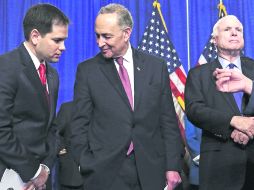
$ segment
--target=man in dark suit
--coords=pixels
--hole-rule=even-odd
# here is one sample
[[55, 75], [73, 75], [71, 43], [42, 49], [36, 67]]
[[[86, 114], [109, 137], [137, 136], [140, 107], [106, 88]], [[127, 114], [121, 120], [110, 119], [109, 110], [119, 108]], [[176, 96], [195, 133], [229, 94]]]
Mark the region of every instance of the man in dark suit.
[[[13, 185], [18, 184], [26, 189], [46, 189], [46, 183], [49, 177], [49, 173], [57, 153], [56, 142], [55, 129], [52, 124], [55, 116], [55, 111], [58, 93], [58, 74], [49, 64], [49, 62], [57, 62], [62, 53], [65, 49], [64, 42], [68, 34], [68, 26], [69, 20], [60, 10], [53, 6], [48, 4], [40, 4], [34, 6], [28, 10], [23, 21], [24, 33], [26, 41], [20, 45], [17, 49], [0, 56], [0, 156], [0, 185], [1, 189], [7, 189], [5, 185], [9, 182]], [[22, 189], [14, 187], [10, 186], [12, 189]], [[47, 185], [47, 190], [52, 188]]]
[[83, 180], [81, 174], [80, 174], [78, 166], [70, 152], [67, 147], [67, 141], [69, 137], [70, 133], [69, 132], [71, 118], [72, 108], [73, 107], [72, 102], [67, 102], [62, 104], [60, 109], [57, 115], [56, 123], [60, 134], [61, 139], [60, 150], [58, 154], [59, 160], [58, 180], [60, 185], [60, 190], [82, 190], [83, 188]]
[[217, 22], [213, 29], [213, 38], [218, 50], [218, 59], [211, 63], [197, 67], [191, 70], [188, 75], [185, 91], [186, 111], [188, 118], [193, 124], [202, 129], [202, 137], [200, 161], [200, 190], [249, 190], [254, 188], [254, 148], [253, 144], [254, 124], [253, 114], [248, 111], [247, 107], [250, 102], [250, 96], [246, 93], [225, 93], [218, 90], [216, 86], [216, 75], [218, 68], [226, 70], [231, 72], [242, 73], [252, 80], [254, 79], [254, 61], [248, 58], [239, 56], [244, 45], [243, 32], [243, 27], [241, 23], [235, 16], [230, 15], [224, 17]]
[[133, 24], [129, 11], [120, 4], [110, 4], [100, 9], [95, 24], [95, 31], [97, 38], [97, 43], [101, 52], [93, 58], [78, 65], [75, 85], [74, 100], [74, 106], [71, 127], [71, 146], [75, 159], [79, 163], [81, 173], [84, 179], [84, 189], [95, 190], [105, 189], [110, 190], [155, 190], [163, 189], [168, 182], [167, 190], [171, 190], [181, 182], [180, 174], [182, 161], [183, 145], [178, 126], [170, 89], [167, 67], [164, 61], [153, 56], [142, 53], [131, 47], [129, 41]]

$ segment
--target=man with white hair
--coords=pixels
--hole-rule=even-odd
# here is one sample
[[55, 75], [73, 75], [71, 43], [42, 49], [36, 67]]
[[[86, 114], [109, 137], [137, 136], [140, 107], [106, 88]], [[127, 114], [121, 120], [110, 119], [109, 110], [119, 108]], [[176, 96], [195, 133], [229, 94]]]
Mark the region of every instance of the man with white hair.
[[[190, 70], [187, 80], [185, 91], [186, 111], [188, 119], [195, 125], [203, 130], [202, 137], [200, 163], [200, 189], [211, 190], [246, 190], [253, 189], [254, 185], [254, 149], [253, 145], [254, 125], [254, 119], [250, 107], [252, 100], [250, 93], [252, 86], [251, 82], [254, 78], [254, 61], [249, 58], [241, 56], [241, 51], [244, 45], [243, 32], [243, 27], [240, 21], [234, 15], [229, 15], [222, 18], [214, 25], [213, 32], [213, 38], [218, 50], [218, 58], [213, 62]], [[234, 91], [228, 91], [229, 87], [228, 79], [232, 75], [241, 76], [242, 81], [237, 83], [243, 83], [247, 81], [246, 85], [237, 85], [239, 89]]]

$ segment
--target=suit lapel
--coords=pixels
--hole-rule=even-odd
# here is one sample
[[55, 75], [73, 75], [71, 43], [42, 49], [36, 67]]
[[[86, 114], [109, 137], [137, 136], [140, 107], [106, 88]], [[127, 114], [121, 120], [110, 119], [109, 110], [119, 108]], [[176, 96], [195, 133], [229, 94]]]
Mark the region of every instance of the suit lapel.
[[[242, 73], [249, 78], [253, 80], [254, 80], [254, 72], [253, 74], [254, 67], [253, 62], [249, 62], [242, 58], [241, 59]], [[242, 107], [243, 109], [241, 110], [245, 110], [245, 108], [249, 100], [249, 96], [248, 94], [244, 94], [243, 96]]]
[[48, 110], [47, 106], [47, 100], [43, 97], [45, 97], [44, 89], [42, 85], [38, 74], [33, 62], [23, 44], [20, 47], [20, 49], [22, 56], [24, 59], [25, 60], [21, 62], [25, 65], [24, 72], [24, 73], [30, 82], [32, 86], [30, 87], [33, 88], [34, 88], [37, 93], [42, 104], [45, 109]]
[[243, 60], [241, 58], [241, 64], [242, 62], [241, 67], [242, 65], [242, 71], [244, 75], [253, 80], [254, 78], [254, 74], [253, 72], [254, 66], [252, 62], [247, 62], [249, 61]]
[[121, 97], [123, 100], [127, 105], [132, 111], [132, 109], [130, 105], [129, 101], [122, 84], [121, 81], [120, 76], [119, 78], [118, 72], [115, 66], [113, 59], [107, 59], [103, 58], [101, 54], [98, 55], [98, 56], [100, 64], [100, 68], [101, 70], [112, 85]]
[[137, 51], [138, 50], [132, 49], [133, 50], [133, 54], [134, 72], [134, 106], [134, 110], [136, 110], [139, 104], [140, 100], [142, 96], [143, 89], [145, 77], [145, 66], [143, 58], [139, 56], [139, 55]]
[[56, 101], [55, 96], [56, 98], [57, 94], [55, 94], [55, 89], [57, 88], [57, 84], [56, 79], [54, 75], [54, 73], [48, 63], [47, 65], [47, 80], [49, 92], [49, 111], [50, 115], [49, 122], [51, 121], [54, 116], [56, 105]]
[[[231, 107], [234, 112], [236, 112], [240, 113], [240, 112], [236, 103], [234, 97], [232, 93], [229, 93], [219, 92], [226, 101], [230, 107]], [[217, 91], [216, 86], [216, 80], [213, 75], [213, 71], [214, 72], [216, 68], [222, 68], [221, 64], [219, 62], [217, 58], [216, 61], [209, 64], [213, 64], [211, 66], [211, 78], [213, 82], [214, 86], [214, 87]]]

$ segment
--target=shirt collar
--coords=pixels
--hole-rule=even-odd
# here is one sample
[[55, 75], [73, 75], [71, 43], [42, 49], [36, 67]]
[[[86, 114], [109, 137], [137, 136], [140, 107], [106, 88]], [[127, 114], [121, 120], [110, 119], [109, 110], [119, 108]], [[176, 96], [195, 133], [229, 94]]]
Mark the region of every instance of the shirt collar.
[[[24, 41], [23, 45], [24, 43], [24, 46], [28, 52], [35, 66], [35, 67], [37, 71], [40, 65], [41, 64], [39, 60], [32, 52], [26, 44]], [[44, 64], [45, 64], [45, 61], [41, 62]]]
[[235, 64], [236, 67], [241, 71], [242, 71], [241, 67], [241, 63], [240, 56], [238, 56], [236, 60], [232, 62], [230, 62], [227, 60], [221, 57], [218, 57], [218, 59], [223, 69], [228, 68], [228, 65], [231, 63]]
[[124, 60], [128, 62], [128, 63], [132, 62], [133, 57], [132, 56], [132, 50], [131, 45], [129, 42], [127, 51], [125, 55], [123, 55]]

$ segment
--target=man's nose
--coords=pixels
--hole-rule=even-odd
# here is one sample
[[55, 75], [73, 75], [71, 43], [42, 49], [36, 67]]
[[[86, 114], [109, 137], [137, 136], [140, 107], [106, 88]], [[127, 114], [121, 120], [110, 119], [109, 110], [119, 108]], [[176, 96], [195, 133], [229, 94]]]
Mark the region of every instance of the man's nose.
[[61, 51], [65, 51], [66, 49], [64, 41], [63, 42], [62, 41], [59, 47], [59, 48]]
[[236, 36], [237, 34], [237, 30], [235, 29], [234, 28], [231, 32], [232, 37], [233, 36]]
[[100, 37], [97, 38], [97, 43], [99, 48], [105, 45], [105, 42], [104, 38]]

